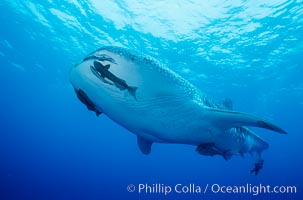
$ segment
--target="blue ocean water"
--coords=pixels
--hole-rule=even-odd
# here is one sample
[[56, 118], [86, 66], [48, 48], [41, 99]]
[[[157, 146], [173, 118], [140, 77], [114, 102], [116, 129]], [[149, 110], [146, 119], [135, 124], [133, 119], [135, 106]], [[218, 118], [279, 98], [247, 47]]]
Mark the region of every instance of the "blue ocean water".
[[[248, 0], [229, 1], [217, 0], [212, 1], [178, 0], [157, 1], [113, 0], [73, 0], [55, 1], [5, 0], [0, 2], [1, 13], [0, 18], [1, 27], [0, 36], [0, 107], [0, 199], [7, 200], [31, 199], [36, 200], [49, 199], [53, 200], [78, 199], [86, 200], [109, 199], [303, 199], [303, 193], [303, 148], [302, 144], [303, 92], [303, 64], [302, 60], [303, 48], [303, 1], [274, 0], [270, 1]], [[283, 127], [289, 134], [283, 135], [261, 129], [253, 129], [270, 144], [269, 149], [264, 152], [264, 167], [257, 177], [249, 173], [255, 160], [247, 154], [244, 159], [238, 156], [226, 161], [221, 157], [208, 157], [197, 154], [193, 146], [179, 145], [155, 144], [149, 157], [142, 155], [138, 148], [135, 136], [105, 116], [96, 117], [94, 113], [87, 110], [76, 97], [68, 78], [70, 68], [89, 53], [105, 45], [121, 46], [150, 55], [171, 68], [206, 93], [219, 101], [228, 97], [233, 100], [234, 109], [266, 118]], [[296, 193], [262, 194], [216, 193], [209, 190], [204, 194], [206, 184], [212, 185], [231, 186], [251, 185], [296, 186]], [[202, 193], [180, 193], [173, 192], [165, 196], [163, 193], [138, 191], [139, 184], [173, 186], [177, 184], [202, 186]], [[130, 184], [134, 184], [136, 191], [129, 193], [126, 187]]]

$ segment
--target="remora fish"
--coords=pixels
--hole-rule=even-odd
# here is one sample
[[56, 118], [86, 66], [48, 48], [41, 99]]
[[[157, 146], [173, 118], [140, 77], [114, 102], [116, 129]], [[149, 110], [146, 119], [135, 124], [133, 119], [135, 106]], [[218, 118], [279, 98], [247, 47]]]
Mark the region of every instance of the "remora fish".
[[[258, 127], [268, 129], [280, 133], [286, 134], [286, 131], [277, 126], [258, 117], [231, 110], [232, 106], [231, 101], [225, 101], [223, 105], [216, 104], [211, 99], [190, 83], [167, 67], [161, 64], [154, 59], [137, 53], [133, 53], [126, 49], [117, 47], [104, 47], [88, 55], [82, 62], [71, 69], [70, 74], [70, 81], [75, 89], [84, 91], [94, 108], [101, 113], [104, 113], [113, 120], [132, 132], [137, 136], [138, 145], [142, 153], [149, 154], [151, 150], [152, 143], [173, 143], [194, 145], [198, 153], [209, 156], [220, 155], [227, 159], [234, 155], [242, 155], [246, 153], [255, 153], [256, 157], [255, 168], [250, 171], [257, 174], [263, 165], [263, 160], [261, 157], [261, 153], [264, 149], [268, 148], [268, 144], [247, 127]], [[136, 93], [137, 100], [116, 88], [120, 86], [127, 89], [129, 84], [140, 88]], [[96, 76], [96, 72], [101, 76], [113, 82], [114, 85], [108, 84]], [[110, 65], [110, 72], [105, 68], [100, 68], [98, 63], [102, 61], [101, 67]], [[92, 65], [96, 71], [91, 70]], [[101, 58], [106, 58], [103, 62]]]
[[110, 65], [108, 64], [104, 66], [100, 62], [94, 61], [94, 67], [91, 66], [91, 69], [95, 75], [99, 73], [98, 77], [101, 76], [102, 78], [101, 80], [105, 82], [105, 83], [112, 84], [104, 79], [106, 78], [114, 83], [113, 84], [121, 90], [128, 90], [131, 95], [136, 99], [136, 93], [137, 87], [128, 86], [128, 85], [125, 80], [122, 79], [117, 77], [109, 71]]
[[86, 105], [87, 109], [95, 112], [97, 117], [98, 116], [102, 113], [100, 111], [96, 109], [96, 107], [93, 103], [84, 92], [80, 89], [79, 90], [75, 89], [76, 94], [79, 100], [85, 105]]

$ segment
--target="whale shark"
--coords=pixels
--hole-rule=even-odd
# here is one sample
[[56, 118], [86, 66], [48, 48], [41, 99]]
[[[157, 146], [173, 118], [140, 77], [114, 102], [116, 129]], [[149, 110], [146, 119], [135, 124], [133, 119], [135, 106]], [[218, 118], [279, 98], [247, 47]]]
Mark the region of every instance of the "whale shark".
[[191, 83], [168, 67], [150, 56], [121, 47], [105, 46], [87, 55], [82, 61], [71, 68], [69, 76], [70, 81], [76, 92], [78, 99], [97, 115], [104, 114], [117, 123], [136, 135], [138, 147], [143, 154], [150, 154], [153, 143], [168, 143], [192, 145], [196, 147], [196, 152], [205, 156], [222, 156], [226, 161], [236, 154], [242, 156], [247, 153], [252, 154], [255, 158], [254, 168], [250, 171], [257, 175], [263, 166], [264, 161], [261, 155], [264, 150], [268, 148], [268, 143], [248, 127], [257, 127], [283, 134], [288, 133], [278, 126], [261, 118], [241, 112], [234, 111], [230, 98], [221, 103], [216, 102]]

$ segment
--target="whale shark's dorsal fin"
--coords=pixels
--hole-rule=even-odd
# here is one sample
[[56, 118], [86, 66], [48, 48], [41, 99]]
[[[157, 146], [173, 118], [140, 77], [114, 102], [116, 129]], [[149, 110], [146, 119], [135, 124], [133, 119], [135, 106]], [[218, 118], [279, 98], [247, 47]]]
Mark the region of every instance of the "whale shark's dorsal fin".
[[260, 118], [250, 115], [244, 113], [231, 111], [227, 110], [223, 110], [210, 108], [208, 109], [209, 113], [209, 119], [215, 124], [221, 128], [225, 130], [232, 128], [237, 127], [247, 126], [258, 127], [271, 130], [280, 133], [287, 134], [287, 132], [281, 128], [275, 125]]
[[146, 139], [141, 137], [142, 136], [137, 136], [137, 140], [138, 146], [141, 152], [146, 155], [150, 154], [151, 150], [152, 142]]

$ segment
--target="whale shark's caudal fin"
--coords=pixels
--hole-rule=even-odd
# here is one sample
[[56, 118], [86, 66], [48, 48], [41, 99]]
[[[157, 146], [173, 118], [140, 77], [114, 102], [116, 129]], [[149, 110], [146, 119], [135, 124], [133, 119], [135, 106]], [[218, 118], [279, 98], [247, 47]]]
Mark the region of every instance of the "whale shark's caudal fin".
[[138, 146], [141, 152], [146, 155], [150, 154], [151, 150], [152, 142], [146, 139], [141, 137], [142, 136], [137, 136], [137, 138]]
[[231, 111], [227, 110], [212, 109], [208, 109], [209, 113], [209, 119], [219, 127], [224, 128], [222, 129], [227, 129], [235, 127], [247, 126], [258, 127], [271, 130], [279, 133], [286, 134], [287, 134], [287, 132], [281, 128], [275, 125], [260, 118], [250, 115], [244, 113]]

